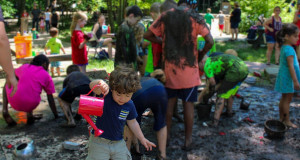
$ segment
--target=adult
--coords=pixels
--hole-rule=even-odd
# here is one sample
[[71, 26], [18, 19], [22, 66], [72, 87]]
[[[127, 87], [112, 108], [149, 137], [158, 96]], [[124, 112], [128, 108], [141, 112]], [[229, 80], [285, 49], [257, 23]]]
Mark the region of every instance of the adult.
[[47, 8], [45, 14], [46, 29], [46, 32], [49, 33], [50, 27], [50, 17], [51, 15], [50, 8]]
[[50, 17], [50, 21], [51, 27], [59, 28], [58, 27], [58, 23], [60, 19], [60, 17], [57, 11], [56, 13], [56, 10], [53, 10], [51, 16]]
[[41, 11], [37, 8], [37, 4], [34, 4], [33, 9], [31, 12], [32, 24], [32, 28], [36, 28], [36, 31], [40, 30], [39, 29], [39, 19]]
[[56, 8], [57, 4], [56, 0], [53, 0], [51, 4], [49, 6], [50, 11], [54, 11]]
[[75, 127], [76, 125], [74, 119], [72, 115], [71, 105], [75, 98], [81, 95], [82, 94], [87, 94], [90, 90], [89, 85], [91, 81], [84, 73], [82, 73], [77, 65], [71, 65], [67, 67], [67, 77], [64, 79], [63, 84], [63, 90], [59, 93], [59, 97], [58, 100], [63, 111], [68, 121], [67, 124], [63, 124], [62, 127]]
[[[231, 13], [230, 20], [230, 25], [232, 37], [231, 40], [237, 40], [238, 38], [238, 32], [239, 34], [238, 28], [239, 24], [241, 21], [241, 9], [239, 8], [239, 4], [240, 3], [236, 2], [234, 4], [234, 9]], [[235, 34], [235, 39], [234, 37]]]
[[[294, 16], [293, 23], [297, 25], [297, 26], [300, 31], [300, 3], [298, 4], [297, 5], [297, 9]], [[296, 49], [295, 49], [297, 54], [298, 60], [299, 62], [300, 56], [300, 35], [299, 33], [299, 38], [296, 45]]]
[[275, 39], [276, 34], [282, 27], [282, 23], [281, 18], [279, 15], [281, 11], [281, 8], [278, 6], [276, 6], [273, 11], [274, 13], [275, 14], [264, 22], [264, 27], [266, 28], [266, 32], [267, 50], [266, 54], [267, 60], [267, 65], [270, 65], [270, 61], [273, 50], [274, 46], [275, 48], [275, 61], [276, 65], [279, 65], [279, 63], [280, 49], [278, 45], [278, 44]]
[[220, 116], [223, 110], [226, 99], [227, 105], [226, 104], [228, 117], [233, 115], [232, 109], [233, 101], [233, 97], [237, 92], [241, 83], [245, 80], [247, 76], [249, 71], [247, 66], [241, 59], [234, 55], [230, 54], [215, 54], [215, 56], [205, 57], [199, 64], [199, 70], [205, 73], [208, 80], [208, 85], [201, 93], [199, 97], [199, 101], [203, 103], [207, 104], [209, 98], [217, 91], [217, 98], [216, 107], [214, 115], [213, 126], [217, 126], [219, 122]]
[[[105, 25], [105, 17], [104, 15], [100, 15], [98, 18], [97, 23], [95, 23], [92, 29], [93, 34], [96, 36], [96, 40], [95, 41], [91, 41], [92, 46], [101, 46], [99, 47], [107, 46], [108, 48], [108, 52], [110, 60], [112, 57], [112, 39], [111, 37], [107, 35], [103, 35], [102, 26]], [[102, 37], [108, 37], [106, 38], [100, 38]]]
[[[163, 68], [166, 75], [166, 82], [165, 86], [167, 91], [168, 99], [168, 103], [166, 119], [167, 125], [168, 139], [170, 139], [170, 135], [172, 120], [174, 106], [175, 106], [178, 98], [182, 99], [184, 108], [185, 138], [185, 142], [182, 149], [187, 150], [191, 150], [192, 136], [192, 131], [194, 119], [194, 107], [193, 102], [197, 101], [197, 86], [200, 85], [200, 78], [198, 73], [198, 58], [200, 61], [213, 45], [213, 39], [203, 17], [190, 8], [190, 4], [194, 4], [195, 1], [191, 0], [179, 0], [178, 5], [179, 7], [171, 9], [163, 13], [150, 27], [143, 37], [151, 42], [162, 43], [163, 49]], [[202, 35], [205, 39], [206, 43], [202, 51], [197, 51], [197, 35]], [[162, 41], [156, 37], [163, 37]], [[178, 27], [174, 27], [175, 24]]]
[[9, 42], [5, 29], [4, 20], [2, 12], [1, 5], [0, 7], [0, 47], [0, 52], [1, 50], [0, 57], [0, 64], [6, 74], [6, 82], [10, 89], [12, 86], [12, 91], [10, 95], [11, 96], [13, 96], [17, 90], [17, 87], [18, 83], [15, 75], [13, 66], [12, 64], [10, 46]]
[[49, 66], [49, 59], [45, 55], [41, 54], [33, 58], [30, 64], [23, 64], [22, 66], [15, 70], [16, 75], [18, 78], [19, 83], [18, 84], [18, 89], [14, 96], [6, 96], [11, 93], [11, 89], [6, 85], [3, 89], [3, 116], [7, 124], [11, 126], [16, 125], [16, 123], [9, 114], [8, 109], [8, 102], [14, 110], [20, 111], [27, 112], [27, 124], [33, 124], [35, 118], [31, 112], [40, 104], [41, 99], [40, 95], [43, 89], [47, 94], [47, 98], [51, 109], [55, 117], [58, 118], [58, 114], [56, 108], [53, 96], [53, 93], [55, 93], [55, 89], [53, 81], [51, 77], [47, 71]]

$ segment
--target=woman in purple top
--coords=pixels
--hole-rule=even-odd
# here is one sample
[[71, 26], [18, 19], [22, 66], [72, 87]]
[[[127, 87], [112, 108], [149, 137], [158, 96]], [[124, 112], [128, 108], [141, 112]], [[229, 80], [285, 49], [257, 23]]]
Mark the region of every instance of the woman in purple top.
[[276, 43], [275, 37], [277, 32], [281, 29], [282, 25], [281, 17], [279, 15], [281, 11], [281, 8], [278, 6], [277, 5], [274, 9], [274, 15], [266, 21], [265, 20], [264, 27], [266, 28], [266, 32], [267, 50], [266, 54], [267, 60], [267, 65], [270, 65], [270, 61], [272, 52], [273, 52], [273, 48], [275, 47], [275, 62], [277, 66], [279, 63], [280, 48], [278, 47], [278, 43]]

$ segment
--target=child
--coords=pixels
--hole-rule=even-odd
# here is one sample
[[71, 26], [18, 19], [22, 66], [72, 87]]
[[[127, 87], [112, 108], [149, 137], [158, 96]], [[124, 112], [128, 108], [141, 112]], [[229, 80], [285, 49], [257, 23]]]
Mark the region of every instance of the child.
[[144, 42], [143, 35], [145, 31], [145, 28], [143, 24], [141, 23], [137, 23], [134, 28], [134, 32], [136, 43], [137, 56], [138, 66], [138, 70], [140, 74], [140, 75], [144, 75], [145, 71], [145, 67], [147, 62], [147, 50], [143, 49], [146, 48], [143, 46], [148, 46], [149, 44], [149, 42]]
[[275, 86], [275, 90], [283, 94], [279, 104], [280, 121], [289, 127], [298, 128], [298, 126], [294, 124], [290, 121], [289, 114], [289, 109], [292, 99], [294, 92], [298, 92], [295, 90], [300, 90], [300, 84], [299, 86], [300, 78], [300, 74], [299, 65], [296, 53], [292, 46], [297, 43], [298, 39], [299, 30], [296, 25], [292, 24], [285, 24], [278, 32], [276, 36], [276, 40], [281, 48], [280, 55], [280, 65], [278, 74], [276, 80]]
[[119, 66], [110, 74], [109, 83], [109, 87], [105, 82], [101, 80], [96, 80], [90, 83], [90, 87], [100, 84], [100, 87], [94, 90], [95, 93], [98, 94], [104, 93], [105, 96], [104, 101], [103, 113], [102, 117], [97, 117], [95, 123], [98, 128], [104, 131], [104, 133], [98, 137], [95, 137], [92, 130], [89, 140], [89, 144], [88, 155], [87, 160], [94, 159], [131, 159], [131, 156], [127, 148], [122, 134], [126, 123], [133, 132], [138, 139], [140, 140], [141, 144], [145, 146], [147, 150], [152, 150], [152, 147], [157, 147], [153, 143], [147, 140], [144, 136], [137, 121], [136, 122], [137, 113], [134, 104], [131, 99], [134, 92], [141, 88], [138, 76], [132, 68], [128, 68], [123, 66]]
[[41, 33], [44, 33], [45, 29], [45, 24], [44, 13], [41, 13], [39, 20], [40, 27], [41, 29]]
[[8, 102], [14, 110], [20, 111], [27, 112], [27, 124], [31, 124], [34, 123], [35, 118], [31, 112], [40, 104], [41, 99], [40, 95], [43, 88], [47, 94], [49, 105], [55, 117], [58, 118], [58, 116], [54, 100], [52, 94], [55, 93], [54, 83], [53, 83], [52, 79], [48, 73], [49, 59], [44, 55], [39, 55], [34, 58], [30, 64], [23, 64], [22, 66], [15, 70], [16, 76], [18, 79], [18, 87], [17, 91], [13, 96], [9, 96], [13, 88], [8, 88], [7, 83], [3, 89], [3, 116], [6, 122], [9, 126], [13, 126], [17, 124], [11, 117], [8, 112]]
[[142, 12], [139, 7], [135, 5], [136, 6], [132, 6], [127, 10], [126, 15], [126, 17], [123, 23], [119, 26], [119, 30], [117, 35], [115, 61], [115, 66], [120, 65], [118, 64], [124, 63], [130, 65], [137, 71], [137, 59], [136, 42], [134, 33], [133, 28], [138, 22], [142, 17]]
[[211, 13], [211, 9], [209, 8], [207, 8], [207, 12], [205, 16], [204, 17], [207, 24], [209, 24], [209, 29], [211, 30], [212, 21], [213, 23], [214, 21], [214, 17]]
[[219, 20], [218, 24], [219, 22], [219, 25], [220, 36], [222, 36], [223, 30], [224, 28], [225, 16], [221, 10], [219, 11], [219, 15], [217, 16]]
[[87, 94], [90, 90], [89, 85], [91, 81], [90, 80], [86, 75], [82, 73], [77, 65], [71, 65], [67, 67], [67, 77], [64, 79], [63, 84], [63, 89], [59, 94], [59, 96], [58, 100], [62, 109], [63, 110], [68, 121], [67, 124], [61, 125], [63, 127], [75, 127], [76, 125], [74, 119], [72, 115], [71, 107], [71, 103], [75, 100], [74, 99], [82, 94]]
[[[156, 43], [162, 42], [163, 50], [163, 67], [166, 77], [166, 81], [165, 85], [168, 97], [168, 103], [166, 119], [167, 125], [168, 138], [170, 138], [172, 119], [174, 107], [177, 103], [178, 98], [182, 99], [184, 108], [185, 132], [185, 142], [181, 149], [190, 150], [192, 145], [192, 130], [194, 122], [193, 116], [194, 114], [194, 109], [193, 102], [197, 102], [197, 88], [200, 83], [200, 79], [199, 74], [195, 74], [198, 70], [198, 65], [197, 60], [202, 58], [202, 57], [210, 48], [214, 44], [209, 30], [206, 26], [205, 22], [202, 16], [195, 13], [192, 9], [186, 8], [191, 6], [189, 2], [193, 1], [180, 0], [178, 3], [179, 7], [174, 8], [162, 13], [160, 17], [153, 23], [144, 35], [144, 38]], [[201, 53], [197, 52], [197, 37], [199, 34], [206, 38], [207, 42]], [[175, 27], [174, 24], [182, 24]], [[157, 39], [160, 35], [163, 39]]]
[[79, 66], [81, 72], [86, 73], [86, 67], [88, 64], [87, 52], [86, 48], [86, 44], [88, 41], [88, 40], [84, 34], [81, 29], [84, 27], [87, 21], [87, 17], [84, 13], [80, 12], [77, 12], [73, 17], [72, 23], [70, 28], [72, 36], [71, 38], [72, 54], [72, 58], [73, 64], [75, 64]]
[[226, 51], [229, 54], [216, 54], [209, 57], [206, 56], [199, 64], [199, 70], [205, 73], [206, 77], [207, 77], [208, 81], [207, 87], [203, 90], [198, 98], [200, 102], [207, 104], [210, 97], [217, 91], [217, 98], [216, 107], [214, 115], [213, 126], [217, 126], [219, 122], [220, 116], [223, 110], [225, 101], [226, 99], [227, 105], [227, 110], [226, 114], [231, 117], [233, 113], [232, 111], [233, 97], [238, 90], [240, 85], [246, 78], [248, 74], [248, 68], [246, 64], [239, 58], [234, 54], [233, 50]]
[[[48, 47], [51, 51], [51, 53], [49, 54], [53, 55], [60, 54], [60, 50], [62, 50], [64, 54], [66, 54], [63, 46], [61, 41], [57, 38], [58, 34], [58, 29], [53, 27], [50, 30], [50, 36], [53, 37], [48, 40], [44, 49], [47, 54], [47, 52]], [[60, 75], [60, 62], [58, 61], [54, 62], [51, 62], [51, 70], [52, 78], [54, 75], [54, 67], [56, 67], [56, 70], [59, 77]]]

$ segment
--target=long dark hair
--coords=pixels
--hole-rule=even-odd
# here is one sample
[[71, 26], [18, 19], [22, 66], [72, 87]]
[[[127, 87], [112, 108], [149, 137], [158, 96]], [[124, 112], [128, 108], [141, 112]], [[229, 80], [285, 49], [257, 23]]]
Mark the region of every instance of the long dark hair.
[[290, 36], [298, 32], [299, 31], [297, 26], [296, 25], [292, 23], [287, 23], [289, 24], [284, 24], [281, 29], [282, 30], [279, 30], [276, 34], [276, 40], [281, 48], [281, 46], [282, 46], [285, 41], [284, 36], [285, 38], [285, 34], [286, 35]]
[[[191, 34], [192, 32], [192, 23], [190, 19], [190, 16], [182, 9], [177, 8], [173, 10], [175, 11], [170, 11], [166, 12], [164, 16], [162, 16], [161, 20], [164, 24], [165, 26], [164, 33], [165, 39], [164, 54], [166, 60], [176, 65], [180, 64], [181, 57], [185, 59], [184, 65], [193, 66], [195, 65], [195, 57], [193, 52], [194, 46]], [[185, 66], [178, 66], [182, 68]]]
[[49, 59], [43, 54], [41, 54], [34, 57], [34, 59], [29, 63], [32, 65], [39, 66], [43, 66], [41, 65], [46, 64], [46, 66], [44, 67], [47, 67], [47, 68], [44, 68], [47, 70], [48, 66], [49, 66]]

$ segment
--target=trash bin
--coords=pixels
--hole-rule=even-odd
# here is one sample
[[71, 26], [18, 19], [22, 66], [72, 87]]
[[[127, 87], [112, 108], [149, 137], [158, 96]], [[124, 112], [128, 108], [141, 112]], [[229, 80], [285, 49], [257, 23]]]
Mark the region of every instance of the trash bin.
[[31, 56], [32, 52], [32, 36], [30, 35], [25, 36], [21, 36], [19, 32], [17, 35], [17, 36], [14, 37], [14, 39], [16, 50], [15, 49], [16, 54], [16, 58], [22, 58]]

